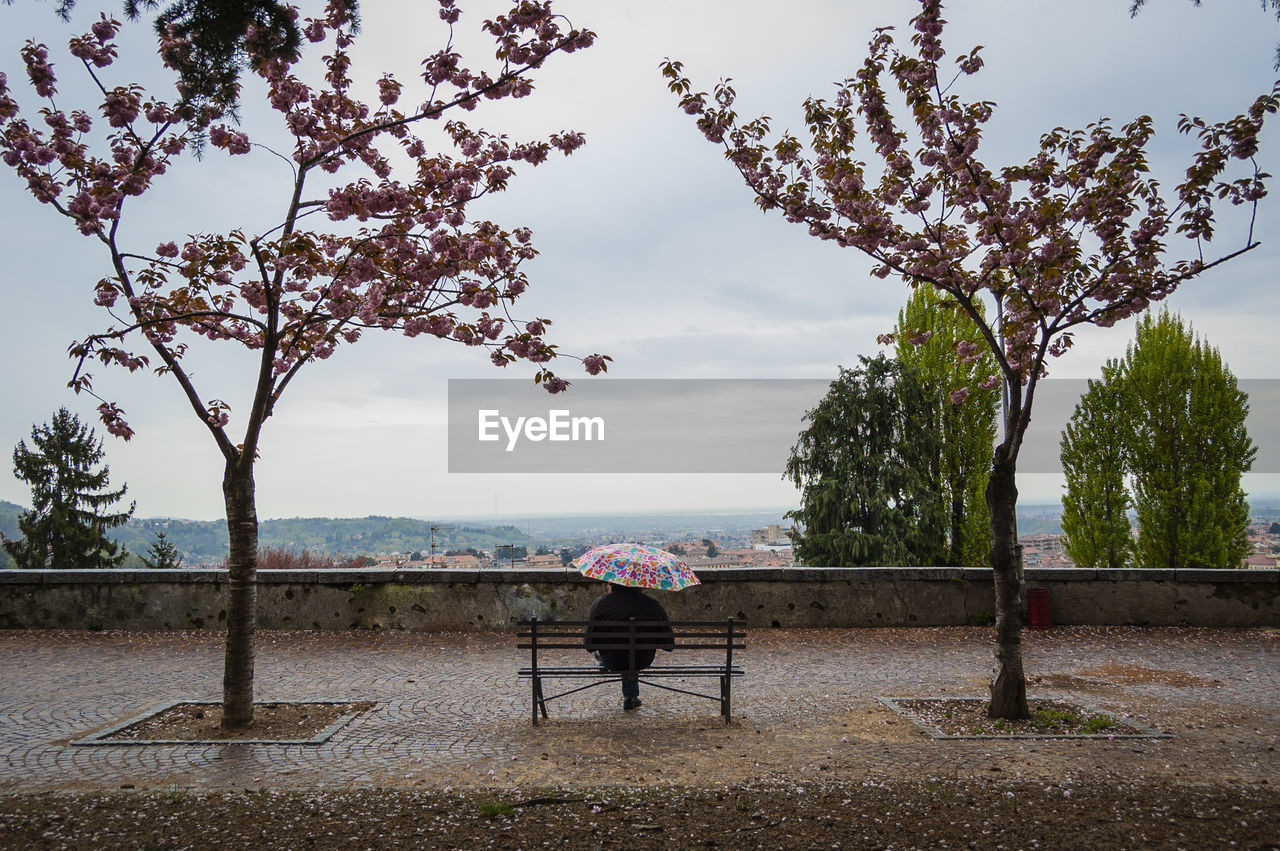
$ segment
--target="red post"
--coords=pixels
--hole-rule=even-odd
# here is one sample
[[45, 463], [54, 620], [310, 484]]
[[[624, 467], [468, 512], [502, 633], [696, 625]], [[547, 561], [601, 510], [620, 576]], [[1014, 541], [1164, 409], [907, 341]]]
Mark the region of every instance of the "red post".
[[1028, 625], [1030, 629], [1048, 629], [1051, 625], [1049, 593], [1046, 588], [1029, 588], [1026, 593], [1027, 597]]

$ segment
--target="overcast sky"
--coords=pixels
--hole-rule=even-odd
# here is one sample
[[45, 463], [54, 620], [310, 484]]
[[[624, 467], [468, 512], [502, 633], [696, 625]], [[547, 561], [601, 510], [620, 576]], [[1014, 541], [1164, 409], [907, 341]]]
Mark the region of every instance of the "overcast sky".
[[[508, 193], [477, 211], [509, 227], [529, 225], [542, 256], [525, 267], [532, 283], [519, 312], [552, 318], [551, 340], [567, 352], [612, 354], [611, 378], [828, 378], [876, 350], [875, 336], [890, 329], [908, 291], [900, 282], [871, 278], [863, 256], [808, 238], [803, 229], [757, 211], [739, 177], [677, 107], [657, 69], [664, 56], [680, 59], [699, 88], [710, 89], [723, 75], [734, 78], [741, 114], [769, 113], [778, 128], [801, 129], [800, 102], [857, 70], [873, 27], [906, 24], [918, 6], [908, 0], [629, 2], [573, 0], [556, 8], [600, 37], [593, 49], [553, 60], [526, 101], [487, 104], [467, 122], [523, 139], [569, 128], [585, 131], [589, 144], [575, 155], [517, 175]], [[268, 423], [256, 476], [259, 517], [392, 515], [513, 517], [522, 514], [792, 506], [797, 492], [774, 474], [531, 475], [447, 473], [447, 379], [533, 376], [527, 364], [497, 373], [480, 353], [434, 340], [372, 335], [303, 371]], [[1138, 19], [1128, 18], [1129, 0], [968, 0], [951, 4], [944, 44], [952, 57], [984, 44], [985, 70], [965, 82], [965, 95], [999, 103], [983, 152], [989, 165], [1025, 161], [1046, 130], [1150, 114], [1157, 120], [1154, 172], [1171, 187], [1185, 168], [1188, 146], [1174, 129], [1180, 112], [1227, 119], [1271, 86], [1279, 24], [1253, 1], [1194, 8], [1189, 0], [1153, 0]], [[64, 354], [75, 337], [102, 328], [106, 318], [92, 304], [92, 284], [108, 270], [100, 247], [33, 200], [7, 170], [0, 174], [4, 251], [3, 402], [0, 406], [0, 498], [29, 505], [29, 487], [9, 474], [11, 448], [63, 405], [94, 422], [96, 403], [64, 388], [74, 366]], [[95, 389], [124, 406], [138, 435], [129, 443], [107, 437], [113, 483], [127, 483], [139, 516], [221, 517], [221, 457], [169, 378], [100, 370]], [[1240, 378], [1279, 379], [1280, 199], [1266, 199], [1255, 227], [1265, 246], [1183, 288], [1167, 302], [1213, 344]], [[268, 156], [230, 160], [213, 150], [203, 162], [171, 170], [161, 189], [127, 211], [124, 233], [143, 250], [193, 232], [267, 228], [280, 219], [288, 174]], [[356, 78], [370, 82], [389, 69], [406, 81], [446, 34], [431, 5], [365, 0]], [[60, 52], [68, 34], [47, 3], [21, 0], [0, 9], [0, 65], [15, 88], [24, 84], [17, 50], [29, 35], [49, 43], [65, 80], [61, 106], [74, 107], [74, 66]], [[227, 343], [197, 350], [189, 361], [206, 396], [241, 405], [253, 363]], [[1132, 336], [1132, 322], [1109, 329], [1085, 329], [1068, 355], [1051, 364], [1053, 377], [1094, 378], [1105, 359], [1121, 355]], [[145, 25], [127, 26], [121, 53], [141, 57], [124, 69], [168, 98], [170, 84], [154, 70]], [[463, 2], [459, 36], [473, 68], [492, 52], [475, 32], [501, 4]], [[256, 139], [278, 132], [252, 85], [246, 93], [245, 128]], [[1024, 503], [1055, 500], [1061, 485], [1056, 476], [1027, 475], [1020, 482]], [[1280, 173], [1280, 133], [1273, 125], [1264, 138], [1263, 169]], [[119, 5], [78, 0], [76, 33], [104, 7], [119, 16]], [[1280, 494], [1280, 475], [1250, 475], [1245, 486], [1254, 493]], [[1221, 228], [1222, 248], [1243, 238], [1230, 221]], [[573, 380], [587, 380], [566, 360], [556, 370]]]

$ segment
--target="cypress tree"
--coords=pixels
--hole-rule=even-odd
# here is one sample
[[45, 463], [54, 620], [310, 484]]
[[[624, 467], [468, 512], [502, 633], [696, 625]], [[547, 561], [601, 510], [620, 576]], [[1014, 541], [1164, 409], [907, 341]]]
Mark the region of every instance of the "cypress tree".
[[802, 564], [826, 566], [913, 566], [937, 564], [946, 555], [946, 511], [941, 497], [939, 464], [941, 443], [936, 418], [939, 407], [936, 400], [908, 368], [881, 355], [874, 359], [861, 358], [859, 369], [843, 369], [819, 405], [804, 416], [809, 425], [802, 431], [788, 461], [785, 476], [802, 489], [801, 507], [787, 515], [796, 522], [791, 535], [797, 558]]

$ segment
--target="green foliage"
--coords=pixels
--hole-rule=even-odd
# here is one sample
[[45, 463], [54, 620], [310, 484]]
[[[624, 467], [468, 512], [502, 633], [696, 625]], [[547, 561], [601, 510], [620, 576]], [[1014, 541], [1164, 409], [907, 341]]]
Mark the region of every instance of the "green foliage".
[[499, 564], [506, 563], [512, 563], [526, 559], [529, 551], [526, 546], [518, 546], [510, 544], [499, 544], [494, 549], [494, 556], [495, 562]]
[[801, 432], [788, 460], [785, 476], [801, 489], [801, 507], [787, 514], [795, 523], [791, 535], [797, 559], [801, 564], [827, 566], [885, 565], [890, 566], [933, 565], [946, 556], [946, 516], [941, 496], [939, 466], [941, 447], [936, 421], [937, 399], [903, 365], [881, 356], [874, 359], [861, 358], [860, 369], [843, 369], [820, 404], [804, 416], [809, 425]]
[[1126, 353], [1120, 375], [1132, 417], [1127, 439], [1139, 530], [1135, 551], [1137, 564], [1146, 567], [1193, 568], [1237, 568], [1249, 551], [1247, 532], [1249, 512], [1240, 477], [1251, 468], [1256, 451], [1244, 425], [1248, 412], [1247, 394], [1238, 389], [1236, 378], [1224, 364], [1219, 353], [1184, 327], [1181, 318], [1165, 312], [1154, 318], [1148, 315], [1139, 323], [1136, 340]]
[[[1000, 372], [976, 324], [952, 299], [929, 287], [916, 287], [899, 317], [894, 331], [897, 359], [912, 370], [936, 399], [937, 409], [935, 417], [942, 439], [940, 472], [942, 497], [948, 513], [950, 551], [944, 563], [954, 566], [988, 565], [989, 516], [985, 493], [990, 471], [999, 402], [998, 377]], [[949, 396], [963, 390], [964, 399], [954, 403]], [[917, 345], [910, 342], [927, 335], [927, 340]]]
[[1074, 411], [1061, 439], [1061, 459], [1066, 480], [1062, 519], [1064, 550], [1077, 566], [1085, 568], [1122, 568], [1128, 565], [1132, 552], [1131, 528], [1128, 513], [1131, 503], [1125, 484], [1125, 445], [1117, 438], [1126, 419], [1126, 403], [1116, 378], [1118, 363], [1107, 363], [1100, 381], [1090, 380], [1088, 389]]
[[1250, 549], [1247, 534], [1249, 509], [1240, 479], [1251, 467], [1257, 451], [1245, 427], [1249, 401], [1218, 352], [1185, 327], [1180, 317], [1166, 312], [1140, 320], [1135, 339], [1121, 361], [1109, 363], [1100, 382], [1092, 382], [1063, 437], [1063, 464], [1069, 481], [1063, 519], [1069, 554], [1082, 566], [1110, 566], [1109, 558], [1123, 564], [1127, 519], [1123, 519], [1124, 498], [1117, 491], [1122, 474], [1130, 479], [1139, 532], [1130, 549], [1136, 566], [1155, 568], [1238, 568]]
[[32, 427], [32, 449], [20, 440], [13, 453], [14, 475], [31, 486], [33, 508], [17, 520], [22, 540], [5, 540], [3, 546], [16, 565], [24, 569], [89, 569], [118, 567], [128, 553], [106, 535], [107, 530], [124, 524], [133, 513], [133, 506], [126, 512], [111, 513], [107, 510], [125, 495], [127, 487], [109, 491], [109, 468], [98, 467], [104, 455], [100, 438], [63, 407], [48, 425]]
[[481, 806], [481, 814], [488, 818], [494, 818], [500, 816], [504, 817], [514, 815], [516, 811], [512, 805], [497, 800], [485, 801]]
[[1039, 728], [1058, 729], [1063, 727], [1076, 725], [1080, 723], [1079, 717], [1069, 711], [1050, 708], [1041, 708], [1036, 710], [1031, 719], [1032, 724]]
[[1119, 725], [1112, 719], [1105, 716], [1095, 716], [1085, 721], [1081, 728], [1083, 733], [1090, 734], [1096, 734], [1107, 730], [1116, 728]]
[[175, 545], [168, 540], [165, 531], [160, 531], [148, 548], [148, 555], [140, 558], [148, 569], [176, 569], [182, 566], [183, 557]]

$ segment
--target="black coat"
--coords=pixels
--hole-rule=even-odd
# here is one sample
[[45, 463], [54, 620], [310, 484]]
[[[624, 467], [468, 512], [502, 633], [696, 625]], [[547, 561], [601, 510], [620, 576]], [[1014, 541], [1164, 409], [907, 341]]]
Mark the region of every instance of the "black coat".
[[[655, 647], [670, 651], [674, 646], [674, 636], [667, 613], [658, 601], [644, 594], [638, 589], [615, 586], [611, 592], [600, 597], [593, 603], [588, 616], [589, 621], [624, 621], [631, 618], [646, 622], [663, 622], [658, 625], [641, 627], [637, 631], [644, 634], [643, 642], [650, 647], [636, 650], [635, 669], [641, 670], [651, 665], [656, 654]], [[606, 635], [627, 632], [628, 627], [598, 627], [593, 625], [588, 627], [585, 645], [588, 650], [597, 650], [596, 643], [614, 643]], [[611, 671], [625, 671], [629, 669], [628, 650], [600, 650], [602, 664]]]

